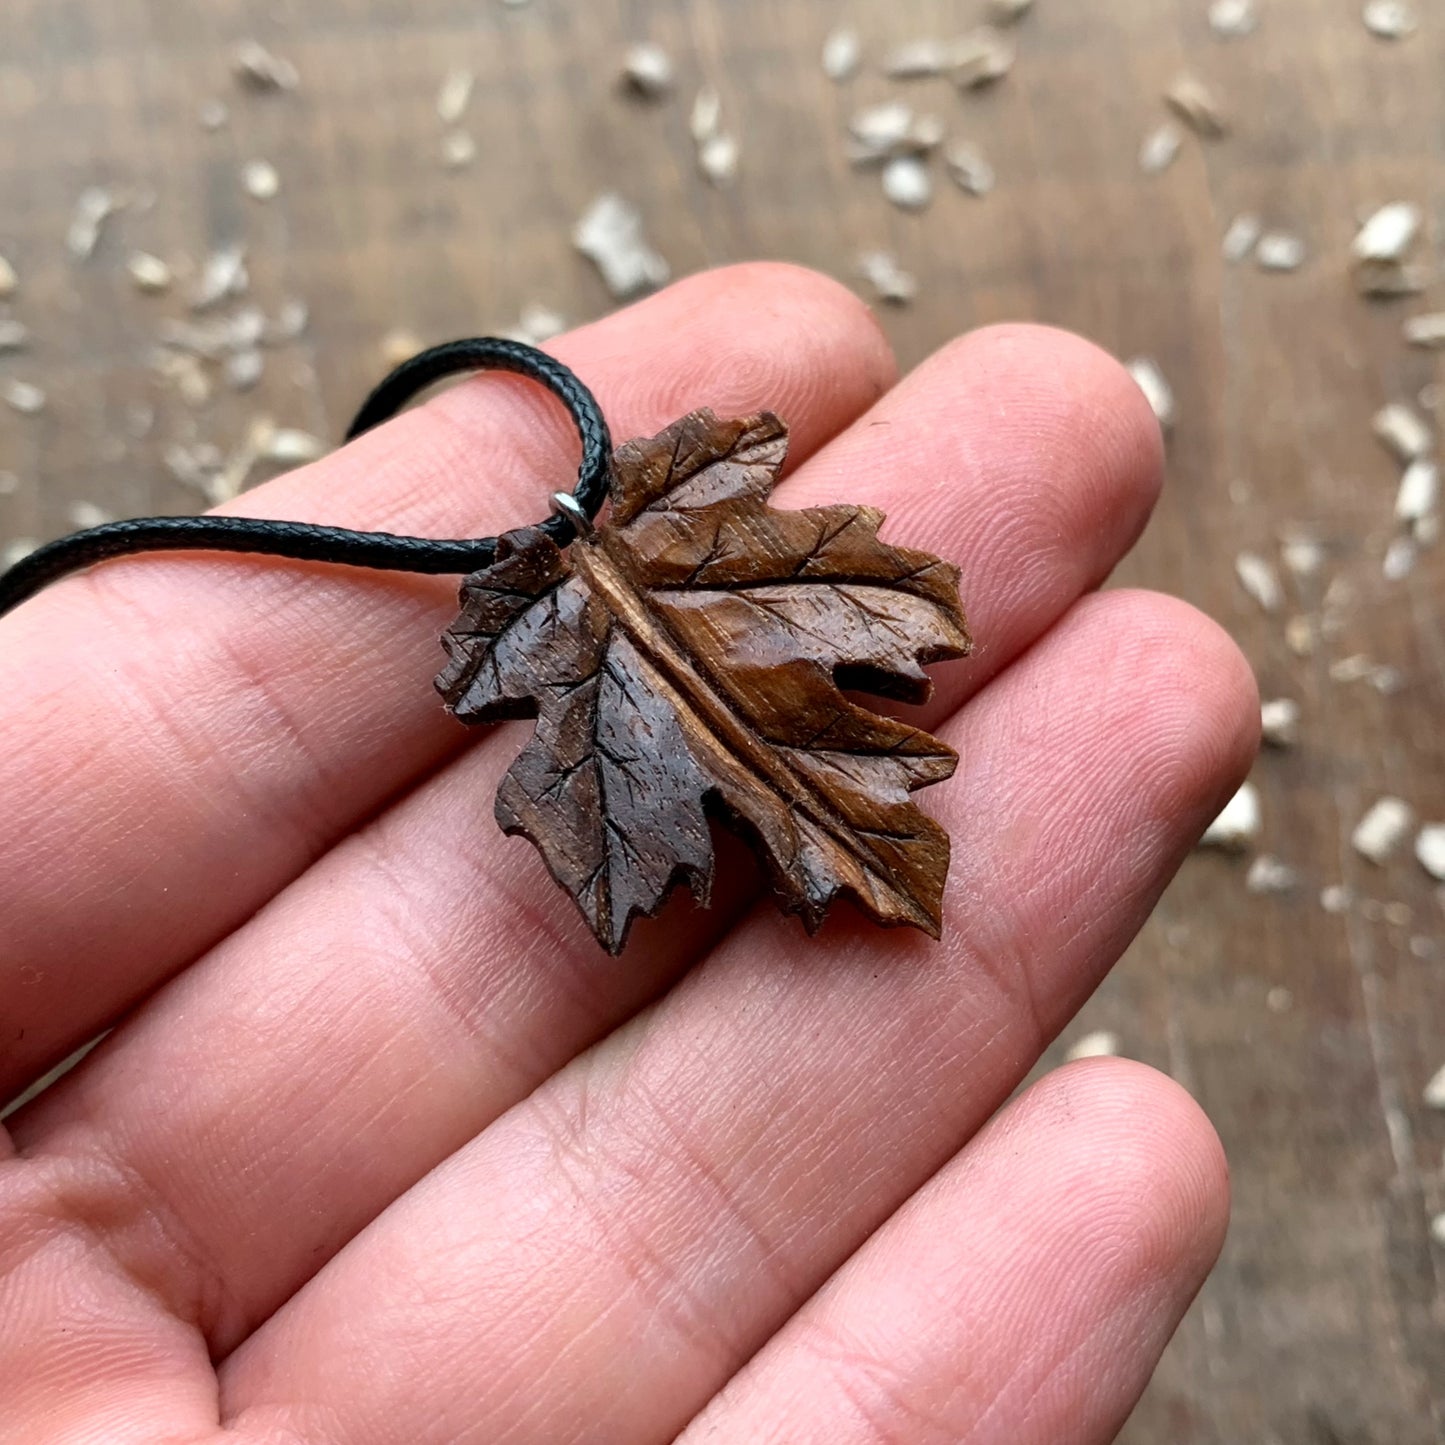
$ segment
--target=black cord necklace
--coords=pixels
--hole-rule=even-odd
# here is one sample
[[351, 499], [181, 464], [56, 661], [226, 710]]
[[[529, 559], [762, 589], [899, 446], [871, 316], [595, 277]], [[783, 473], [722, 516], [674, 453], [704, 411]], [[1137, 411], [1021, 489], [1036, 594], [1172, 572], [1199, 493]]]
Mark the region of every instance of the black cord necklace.
[[[553, 516], [495, 538], [441, 540], [222, 516], [135, 519], [82, 531], [41, 548], [0, 577], [0, 614], [76, 568], [155, 548], [230, 551], [420, 573], [463, 573], [460, 619], [442, 637], [449, 659], [436, 684], [452, 714], [470, 724], [533, 716], [537, 728], [498, 789], [495, 814], [504, 831], [529, 837], [606, 949], [620, 952], [634, 917], [655, 914], [680, 880], [706, 905], [714, 863], [709, 817], [737, 825], [758, 851], [780, 905], [816, 929], [835, 898], [846, 895], [877, 922], [940, 933], [949, 838], [909, 800], [912, 791], [950, 776], [958, 759], [945, 744], [903, 721], [873, 712], [843, 692], [853, 687], [920, 702], [930, 689], [921, 665], [969, 651], [956, 568], [926, 553], [890, 546], [877, 537], [883, 514], [865, 506], [835, 505], [788, 512], [766, 505], [787, 451], [787, 426], [770, 412], [728, 421], [696, 410], [653, 437], [630, 441], [611, 456], [608, 428], [593, 394], [554, 358], [518, 342], [473, 338], [428, 350], [397, 368], [369, 397], [346, 435], [349, 440], [394, 416], [417, 392], [454, 373], [499, 368], [542, 383], [567, 407], [583, 442], [575, 491], [553, 494]], [[610, 498], [606, 525], [591, 523]]]
[[[68, 573], [109, 559], [150, 550], [200, 550], [260, 554], [386, 570], [436, 574], [468, 574], [493, 563], [497, 538], [445, 540], [366, 532], [317, 525], [237, 517], [209, 516], [142, 518], [117, 521], [71, 534], [36, 550], [0, 577], [0, 616]], [[490, 338], [473, 338], [436, 346], [399, 365], [369, 396], [346, 433], [348, 442], [395, 416], [414, 397], [441, 379], [466, 371], [501, 370], [525, 376], [547, 387], [567, 408], [582, 440], [583, 454], [574, 493], [557, 495], [555, 513], [539, 525], [542, 532], [564, 547], [600, 509], [606, 497], [611, 444], [607, 424], [595, 397], [573, 372], [545, 353], [519, 342]]]

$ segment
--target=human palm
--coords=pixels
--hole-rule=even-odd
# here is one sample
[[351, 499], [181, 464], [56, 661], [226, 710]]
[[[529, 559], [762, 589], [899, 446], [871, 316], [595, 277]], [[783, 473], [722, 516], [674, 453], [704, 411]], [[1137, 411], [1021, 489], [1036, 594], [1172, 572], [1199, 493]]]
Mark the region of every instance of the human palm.
[[[81, 1068], [9, 1119], [0, 1141], [0, 1441], [271, 1445], [640, 1445], [668, 1440], [826, 1445], [1105, 1442], [1118, 1429], [1219, 1246], [1227, 1208], [1224, 1164], [1212, 1129], [1177, 1085], [1120, 1059], [1070, 1066], [1008, 1097], [1128, 942], [1194, 838], [1249, 764], [1258, 716], [1250, 672], [1224, 635], [1185, 605], [1153, 594], [1093, 591], [1139, 534], [1158, 486], [1158, 428], [1123, 370], [1080, 340], [1035, 328], [989, 329], [950, 345], [895, 387], [888, 349], [862, 306], [830, 282], [790, 268], [756, 265], [705, 274], [558, 342], [557, 351], [597, 392], [619, 437], [656, 431], [687, 410], [778, 411], [793, 429], [792, 465], [775, 505], [865, 501], [888, 512], [884, 538], [958, 561], [977, 653], [943, 668], [918, 720], [960, 750], [959, 772], [921, 800], [954, 838], [943, 942], [871, 927], [841, 906], [814, 940], [774, 910], [743, 847], [724, 841], [712, 909], [678, 896], [611, 961], [526, 844], [496, 833], [490, 800], [529, 723], [469, 734], [443, 715], [429, 686], [454, 593], [449, 582], [241, 558], [155, 556], [109, 564], [54, 588], [0, 623], [0, 1099], [105, 1027], [115, 1031]], [[570, 471], [566, 422], [526, 383], [490, 375], [235, 503], [232, 511], [425, 534], [469, 536], [532, 520]]]

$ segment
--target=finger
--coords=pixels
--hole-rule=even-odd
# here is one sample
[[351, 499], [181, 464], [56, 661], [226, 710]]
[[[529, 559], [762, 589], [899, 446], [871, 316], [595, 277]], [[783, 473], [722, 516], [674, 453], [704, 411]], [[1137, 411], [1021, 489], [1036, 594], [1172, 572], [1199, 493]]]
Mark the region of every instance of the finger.
[[[275, 1429], [317, 1412], [372, 1441], [391, 1439], [375, 1422], [407, 1419], [409, 1441], [667, 1440], [865, 1237], [984, 1122], [1123, 949], [1203, 825], [1246, 770], [1257, 730], [1252, 676], [1231, 642], [1183, 604], [1142, 594], [1110, 593], [1088, 600], [943, 730], [966, 761], [938, 808], [957, 840], [943, 945], [838, 920], [823, 930], [824, 949], [805, 946], [792, 923], [763, 908], [658, 1004], [546, 1084], [397, 1203], [236, 1353], [222, 1378], [230, 1419]], [[417, 1424], [422, 1399], [443, 1410], [445, 1431]], [[407, 1372], [380, 1369], [400, 1349]]]
[[[520, 742], [515, 734], [467, 755], [312, 872], [127, 1030], [89, 1070], [16, 1126], [30, 1154], [115, 1158], [120, 1180], [148, 1180], [153, 1211], [176, 1220], [171, 1234], [190, 1243], [162, 1274], [189, 1308], [198, 1259], [206, 1261], [204, 1328], [216, 1351], [230, 1348], [387, 1204], [573, 1056], [652, 998], [721, 933], [749, 895], [754, 871], [737, 845], [720, 857], [714, 906], [704, 913], [682, 899], [659, 920], [639, 925], [622, 967], [606, 966], [570, 902], [553, 888], [529, 846], [502, 843], [482, 814]], [[781, 503], [836, 498], [850, 476], [890, 515], [889, 530], [943, 550], [998, 595], [979, 599], [990, 667], [1003, 665], [1111, 566], [1142, 524], [1157, 487], [1157, 426], [1123, 369], [1080, 339], [1036, 328], [989, 331], [944, 349], [781, 486]], [[970, 670], [945, 671], [933, 708], [949, 710], [972, 689]], [[1014, 386], [1023, 400], [1009, 407], [1013, 426], [999, 427], [1000, 389]], [[921, 488], [922, 524], [913, 514], [923, 451], [934, 460]]]
[[[246, 558], [156, 555], [108, 564], [62, 584], [0, 622], [0, 786], [8, 821], [0, 837], [0, 1099], [5, 1099], [240, 922], [362, 817], [459, 746], [464, 732], [443, 715], [430, 683], [440, 661], [437, 637], [454, 612], [454, 583]], [[593, 385], [620, 435], [655, 430], [697, 404], [739, 412], [774, 405], [793, 417], [799, 459], [864, 409], [892, 379], [888, 349], [862, 304], [833, 282], [796, 268], [752, 265], [703, 275], [557, 342], [557, 353]], [[554, 401], [518, 378], [489, 376], [458, 388], [318, 465], [245, 495], [229, 511], [433, 535], [476, 535], [534, 519], [575, 466], [575, 444]]]
[[1161, 429], [1132, 377], [1108, 354], [1073, 334], [1031, 325], [1000, 325], [974, 332], [945, 347], [798, 472], [780, 494], [789, 508], [846, 500], [875, 504], [888, 514], [882, 534], [892, 543], [938, 552], [961, 565], [963, 598], [976, 648], [966, 661], [935, 669], [938, 694], [917, 716], [930, 727], [961, 705], [1046, 631], [1082, 593], [1101, 584], [1139, 538], [1159, 494], [1163, 462]]
[[1107, 1445], [1122, 1425], [1222, 1244], [1228, 1213], [1228, 1172], [1217, 1137], [1197, 1105], [1174, 1082], [1140, 1065], [1100, 1061], [1059, 1070], [1031, 1088], [888, 1221], [682, 1434], [681, 1445], [742, 1441], [752, 1445], [930, 1445], [946, 1441], [982, 1445]]

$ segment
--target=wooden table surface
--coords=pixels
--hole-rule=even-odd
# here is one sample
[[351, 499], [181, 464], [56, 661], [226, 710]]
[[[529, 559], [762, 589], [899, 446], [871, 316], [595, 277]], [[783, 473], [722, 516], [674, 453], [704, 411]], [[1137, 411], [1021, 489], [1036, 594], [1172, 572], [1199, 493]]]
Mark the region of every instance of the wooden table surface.
[[[1154, 355], [1178, 393], [1168, 492], [1123, 580], [1181, 593], [1228, 625], [1256, 665], [1264, 693], [1302, 704], [1301, 743], [1259, 762], [1264, 848], [1301, 870], [1302, 887], [1283, 898], [1245, 891], [1246, 858], [1194, 857], [1123, 964], [1070, 1031], [1112, 1029], [1125, 1052], [1168, 1070], [1198, 1096], [1223, 1135], [1234, 1170], [1234, 1222], [1227, 1250], [1123, 1438], [1135, 1445], [1420, 1445], [1445, 1438], [1445, 1249], [1430, 1242], [1430, 1217], [1445, 1209], [1445, 1114], [1425, 1108], [1421, 1089], [1445, 1059], [1445, 900], [1408, 853], [1375, 867], [1349, 849], [1348, 832], [1377, 795], [1398, 793], [1426, 817], [1445, 818], [1445, 549], [1428, 550], [1405, 579], [1382, 577], [1398, 468], [1370, 434], [1371, 414], [1438, 381], [1436, 356], [1401, 344], [1406, 303], [1365, 303], [1347, 281], [1348, 246], [1362, 208], [1409, 198], [1443, 221], [1445, 11], [1422, 0], [1420, 33], [1394, 45], [1366, 33], [1356, 0], [1263, 0], [1259, 32], [1227, 43], [1210, 34], [1204, 0], [1041, 0], [1021, 28], [1017, 70], [991, 92], [962, 98], [940, 81], [903, 90], [871, 69], [843, 88], [822, 79], [817, 53], [837, 7], [778, 0], [539, 0], [515, 9], [487, 0], [8, 0], [0, 75], [0, 248], [23, 277], [12, 310], [35, 334], [29, 350], [0, 360], [0, 375], [40, 383], [50, 403], [34, 418], [0, 409], [0, 468], [17, 478], [0, 502], [0, 545], [67, 531], [77, 501], [120, 515], [197, 508], [162, 462], [175, 444], [234, 446], [258, 412], [332, 438], [380, 368], [383, 337], [402, 328], [428, 341], [512, 325], [527, 301], [587, 320], [614, 304], [568, 240], [572, 222], [601, 189], [623, 190], [678, 273], [743, 257], [787, 257], [856, 282], [859, 250], [891, 246], [921, 282], [919, 303], [883, 316], [905, 365], [965, 328], [1000, 319], [1035, 318], [1078, 329], [1123, 355]], [[304, 299], [312, 318], [302, 340], [272, 353], [259, 387], [189, 408], [151, 370], [159, 318], [186, 314], [182, 298], [140, 296], [124, 277], [125, 255], [140, 247], [179, 263], [235, 239], [248, 244], [255, 299]], [[902, 215], [842, 159], [841, 125], [859, 104], [902, 92], [978, 142], [997, 164], [997, 191], [975, 201], [944, 185], [926, 214]], [[1233, 122], [1230, 138], [1208, 146], [1191, 138], [1165, 175], [1143, 176], [1136, 157], [1167, 83], [1186, 68], [1215, 85]], [[1314, 528], [1328, 553], [1319, 577], [1287, 581], [1287, 608], [1270, 617], [1238, 588], [1232, 561], [1245, 548], [1273, 558], [1286, 527]], [[694, 172], [686, 104], [701, 81], [715, 83], [743, 145], [737, 185], [718, 192]], [[873, 6], [850, 6], [874, 62], [889, 41], [956, 32], [973, 7], [913, 0]], [[1288, 276], [1221, 261], [1220, 234], [1240, 210], [1302, 235], [1309, 260]], [[618, 96], [615, 61], [627, 40], [659, 40], [677, 60], [681, 96], [652, 108]], [[228, 75], [233, 45], [254, 35], [297, 64], [303, 84], [293, 96], [242, 94]], [[459, 63], [478, 75], [466, 124], [478, 158], [459, 171], [441, 165], [437, 85]], [[67, 255], [64, 237], [80, 191], [99, 182], [133, 199], [83, 264]], [[1302, 658], [1285, 643], [1286, 616], [1317, 616], [1331, 581], [1338, 629]], [[1358, 654], [1400, 671], [1396, 692], [1331, 678], [1331, 663]], [[277, 163], [284, 189], [269, 205], [244, 195], [237, 169], [258, 155]], [[213, 96], [229, 104], [229, 124], [210, 133], [195, 118]], [[1318, 895], [1330, 883], [1353, 890], [1353, 907], [1327, 913]]]

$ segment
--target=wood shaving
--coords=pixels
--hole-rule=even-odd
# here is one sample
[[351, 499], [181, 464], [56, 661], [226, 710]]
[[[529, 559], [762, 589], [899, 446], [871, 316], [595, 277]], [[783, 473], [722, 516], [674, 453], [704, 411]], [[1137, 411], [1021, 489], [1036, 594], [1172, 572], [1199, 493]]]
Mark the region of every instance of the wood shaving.
[[850, 141], [846, 155], [851, 164], [862, 166], [882, 165], [895, 158], [927, 155], [941, 144], [945, 135], [944, 123], [933, 115], [916, 115], [911, 107], [901, 102], [888, 102], [859, 111], [849, 123]]
[[1140, 356], [1127, 361], [1126, 367], [1148, 402], [1162, 428], [1166, 430], [1173, 428], [1177, 414], [1174, 393], [1157, 362], [1146, 356]]
[[274, 165], [267, 161], [258, 159], [247, 162], [242, 171], [242, 184], [247, 194], [253, 199], [264, 202], [275, 198], [280, 192], [280, 177]]
[[1199, 846], [1231, 851], [1244, 851], [1258, 836], [1261, 826], [1261, 811], [1258, 791], [1252, 783], [1246, 781], [1224, 807], [1200, 838]]
[[1440, 474], [1438, 464], [1422, 457], [1410, 462], [1402, 475], [1395, 503], [1395, 516], [1398, 521], [1408, 524], [1419, 523], [1437, 510], [1440, 492]]
[[1297, 702], [1288, 698], [1279, 698], [1261, 702], [1261, 734], [1264, 742], [1270, 746], [1278, 748], [1294, 747], [1298, 741], [1301, 708]]
[[1164, 93], [1165, 103], [1197, 134], [1206, 139], [1220, 139], [1228, 133], [1228, 123], [1222, 108], [1211, 90], [1197, 77], [1186, 74], [1177, 78]]
[[171, 267], [162, 259], [150, 253], [136, 251], [128, 259], [126, 265], [129, 276], [137, 289], [148, 294], [158, 294], [167, 291], [172, 286], [173, 276]]
[[459, 170], [468, 167], [475, 161], [477, 153], [476, 143], [471, 134], [463, 130], [449, 131], [443, 138], [441, 150], [443, 164], [448, 170]]
[[291, 428], [277, 428], [267, 436], [260, 448], [260, 454], [266, 461], [285, 466], [297, 466], [317, 461], [329, 454], [331, 448], [322, 440], [302, 430]]
[[186, 404], [195, 407], [207, 405], [214, 391], [210, 380], [197, 355], [161, 348], [155, 353], [152, 365], [162, 379], [173, 386]]
[[1418, 206], [1409, 202], [1392, 202], [1374, 211], [1365, 221], [1352, 242], [1352, 253], [1359, 261], [1400, 262], [1415, 244], [1423, 222], [1423, 214]]
[[699, 147], [721, 131], [721, 97], [715, 89], [705, 85], [696, 94], [689, 118], [689, 129], [695, 144]]
[[944, 158], [946, 171], [958, 187], [967, 194], [976, 197], [983, 197], [994, 189], [996, 182], [996, 174], [993, 166], [977, 148], [966, 142], [954, 142], [948, 146]]
[[283, 92], [296, 90], [300, 83], [299, 73], [292, 63], [277, 56], [256, 40], [245, 40], [234, 51], [232, 70], [236, 80], [244, 87], [257, 92]]
[[1074, 1062], [1086, 1059], [1102, 1057], [1115, 1057], [1120, 1054], [1121, 1041], [1115, 1033], [1105, 1030], [1097, 1030], [1084, 1035], [1068, 1048], [1065, 1055], [1067, 1062]]
[[1336, 576], [1330, 581], [1323, 600], [1323, 606], [1326, 616], [1337, 617], [1354, 605], [1355, 593], [1353, 585], [1345, 576]]
[[1362, 19], [1367, 29], [1378, 38], [1389, 40], [1401, 40], [1413, 35], [1419, 26], [1413, 6], [1405, 0], [1368, 0], [1362, 11]]
[[29, 344], [30, 336], [28, 328], [21, 322], [12, 318], [0, 318], [0, 354], [9, 353], [22, 350]]
[[719, 133], [702, 142], [697, 151], [699, 171], [714, 186], [723, 187], [731, 183], [736, 177], [739, 161], [739, 146], [736, 138], [729, 134]]
[[1340, 683], [1350, 683], [1364, 680], [1370, 676], [1375, 666], [1369, 657], [1364, 654], [1353, 654], [1332, 663], [1329, 669], [1331, 680]]
[[645, 239], [640, 213], [617, 194], [608, 192], [598, 197], [578, 222], [573, 233], [573, 245], [596, 266], [609, 292], [618, 299], [624, 299], [665, 284], [671, 274], [668, 263]]
[[106, 524], [114, 520], [113, 515], [92, 501], [80, 500], [71, 503], [67, 509], [67, 518], [71, 526], [77, 530], [86, 530]]
[[1417, 550], [1414, 542], [1408, 538], [1395, 538], [1390, 543], [1382, 561], [1382, 574], [1385, 580], [1393, 582], [1402, 580], [1413, 571], [1417, 558]]
[[821, 62], [824, 75], [833, 82], [840, 83], [852, 78], [859, 70], [862, 58], [862, 48], [860, 38], [855, 30], [845, 27], [832, 30], [824, 40]]
[[860, 271], [882, 301], [894, 305], [906, 305], [915, 299], [918, 289], [916, 278], [902, 268], [896, 256], [888, 251], [876, 250], [863, 253], [859, 258]]
[[37, 550], [41, 544], [37, 539], [22, 537], [12, 541], [0, 549], [0, 567], [7, 569], [14, 566]]
[[987, 11], [989, 20], [995, 25], [1006, 26], [1018, 23], [1031, 12], [1035, 0], [989, 0]]
[[904, 210], [917, 211], [925, 209], [932, 200], [932, 180], [926, 165], [917, 156], [895, 156], [885, 163], [882, 174], [883, 195], [894, 205]]
[[163, 463], [172, 476], [183, 485], [199, 494], [214, 506], [230, 499], [230, 495], [220, 495], [214, 483], [214, 475], [221, 469], [222, 459], [218, 449], [208, 444], [190, 446], [180, 442], [167, 447], [162, 454]]
[[268, 338], [269, 324], [260, 307], [244, 306], [231, 313], [198, 322], [189, 322], [168, 318], [161, 322], [157, 333], [163, 345], [212, 361], [219, 361], [229, 354], [255, 347]]
[[1278, 1014], [1287, 1012], [1293, 1006], [1293, 993], [1289, 989], [1282, 986], [1276, 986], [1269, 989], [1266, 995], [1266, 1007], [1272, 1012]]
[[1383, 865], [1395, 851], [1414, 825], [1414, 814], [1408, 804], [1396, 797], [1387, 796], [1379, 799], [1368, 811], [1351, 834], [1350, 842], [1355, 851], [1376, 866]]
[[736, 138], [722, 129], [721, 101], [716, 91], [705, 87], [696, 97], [690, 120], [690, 129], [695, 143], [699, 172], [714, 186], [723, 187], [731, 183], [737, 173], [740, 150]]
[[1252, 213], [1241, 213], [1232, 220], [1225, 232], [1221, 245], [1221, 252], [1225, 261], [1234, 264], [1245, 261], [1254, 252], [1263, 232], [1263, 224], [1259, 217]]
[[1402, 333], [1407, 344], [1426, 349], [1438, 349], [1445, 348], [1445, 311], [1412, 316], [1402, 323]]
[[1247, 891], [1255, 894], [1278, 895], [1293, 891], [1300, 884], [1297, 870], [1272, 855], [1260, 854], [1253, 860], [1246, 876], [1245, 884]]
[[213, 133], [223, 129], [229, 121], [229, 109], [222, 100], [211, 99], [202, 103], [197, 113], [197, 118], [203, 130]]
[[996, 30], [985, 27], [955, 43], [952, 51], [950, 72], [954, 83], [962, 90], [980, 89], [995, 83], [1008, 75], [1016, 60], [1016, 47], [1012, 39]]
[[1385, 406], [1373, 417], [1372, 426], [1375, 436], [1400, 461], [1407, 464], [1425, 457], [1432, 448], [1432, 436], [1429, 427], [1417, 413], [1403, 403], [1394, 402]]
[[1430, 280], [1430, 272], [1425, 266], [1412, 263], [1380, 261], [1357, 261], [1353, 269], [1354, 284], [1359, 294], [1368, 298], [1389, 298], [1419, 294], [1426, 290]]
[[301, 338], [306, 332], [310, 318], [309, 309], [305, 303], [295, 299], [282, 302], [274, 319], [265, 321], [260, 339], [263, 345], [275, 347], [289, 344]]
[[1416, 857], [1422, 867], [1436, 880], [1445, 881], [1445, 823], [1423, 825], [1417, 835], [1415, 845]]
[[1445, 1110], [1445, 1066], [1442, 1066], [1425, 1086], [1422, 1095], [1423, 1102], [1432, 1109]]
[[454, 68], [444, 78], [437, 95], [436, 110], [439, 119], [444, 125], [453, 126], [459, 122], [470, 104], [475, 86], [475, 74], [469, 68]]
[[1243, 589], [1265, 613], [1277, 613], [1283, 605], [1284, 595], [1278, 576], [1273, 566], [1263, 557], [1256, 553], [1246, 551], [1238, 554], [1235, 559], [1236, 575]]
[[5, 256], [0, 256], [0, 300], [7, 300], [13, 297], [19, 289], [19, 276], [15, 267]]
[[204, 446], [194, 449], [208, 470], [202, 490], [213, 506], [229, 500], [245, 488], [265, 449], [277, 433], [275, 425], [269, 417], [259, 416], [252, 419], [244, 437], [228, 457], [223, 457], [219, 448]]
[[1327, 886], [1321, 890], [1319, 901], [1322, 909], [1328, 914], [1339, 915], [1347, 912], [1353, 903], [1353, 893], [1343, 885], [1336, 884]]
[[1281, 539], [1280, 547], [1281, 559], [1292, 575], [1301, 578], [1317, 575], [1327, 559], [1327, 550], [1317, 538], [1304, 533], [1291, 533]]
[[388, 368], [395, 368], [419, 353], [424, 349], [424, 343], [415, 333], [402, 329], [397, 329], [388, 333], [381, 342], [380, 349], [382, 360]]
[[924, 39], [905, 42], [892, 49], [883, 61], [883, 71], [890, 79], [901, 80], [929, 78], [941, 75], [950, 68], [953, 59], [951, 48], [935, 40]]
[[621, 73], [622, 86], [631, 95], [644, 100], [660, 100], [671, 92], [674, 82], [674, 69], [670, 57], [660, 46], [648, 41], [631, 45], [625, 55]]
[[881, 156], [888, 156], [907, 139], [914, 122], [914, 112], [912, 107], [901, 101], [890, 101], [870, 106], [855, 113], [848, 123], [850, 134], [861, 145]]
[[47, 403], [46, 393], [38, 386], [15, 378], [9, 378], [0, 383], [0, 399], [13, 410], [22, 415], [35, 415], [43, 411]]
[[244, 392], [253, 389], [261, 380], [264, 369], [264, 355], [259, 349], [250, 348], [235, 352], [226, 359], [224, 366], [226, 380], [233, 389]]
[[192, 310], [202, 312], [214, 307], [231, 298], [244, 295], [250, 286], [244, 247], [237, 243], [217, 249], [205, 261], [191, 297]]
[[[539, 346], [567, 330], [569, 323], [563, 315], [540, 303], [529, 303], [523, 310], [517, 327], [512, 334], [518, 339], [535, 346]], [[408, 356], [421, 349], [419, 342]]]
[[1178, 125], [1165, 121], [1148, 133], [1141, 144], [1138, 155], [1138, 166], [1145, 175], [1161, 174], [1173, 164], [1181, 152], [1183, 137]]
[[1291, 272], [1299, 269], [1305, 260], [1306, 250], [1303, 241], [1295, 234], [1279, 231], [1272, 231], [1261, 236], [1256, 245], [1254, 254], [1257, 265], [1263, 270], [1273, 272]]
[[1258, 28], [1259, 20], [1256, 0], [1213, 0], [1208, 12], [1208, 20], [1212, 31], [1222, 38], [1240, 38], [1250, 35]]
[[66, 237], [67, 248], [74, 259], [81, 261], [90, 259], [97, 248], [105, 224], [123, 205], [109, 189], [96, 186], [86, 188], [79, 197]]

